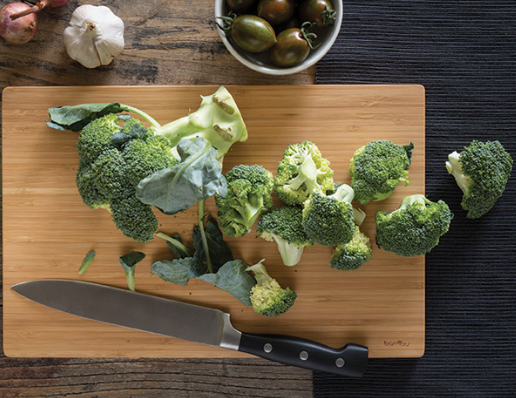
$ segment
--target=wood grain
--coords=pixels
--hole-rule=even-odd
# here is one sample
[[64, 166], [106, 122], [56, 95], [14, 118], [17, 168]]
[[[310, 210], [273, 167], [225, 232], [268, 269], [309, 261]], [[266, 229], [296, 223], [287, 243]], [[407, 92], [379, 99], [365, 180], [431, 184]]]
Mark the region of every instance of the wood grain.
[[[46, 9], [40, 13], [39, 31], [34, 40], [22, 46], [8, 46], [0, 38], [0, 105], [2, 100], [1, 91], [7, 86], [85, 85], [247, 84], [313, 84], [315, 79], [315, 67], [292, 76], [272, 77], [249, 70], [233, 58], [224, 47], [213, 24], [213, 2], [205, 0], [158, 0], [136, 1], [112, 0], [108, 3], [98, 0], [72, 0], [62, 7]], [[169, 397], [211, 397], [230, 396], [311, 397], [311, 372], [301, 369], [264, 363], [254, 359], [238, 360], [229, 359], [147, 360], [142, 365], [137, 359], [123, 361], [116, 359], [98, 361], [94, 359], [75, 360], [48, 358], [41, 359], [7, 358], [0, 352], [0, 397], [25, 397], [64, 396], [71, 392], [78, 397]], [[126, 49], [111, 65], [91, 70], [82, 67], [67, 56], [62, 41], [62, 33], [74, 9], [81, 4], [107, 5], [125, 21]], [[154, 371], [163, 368], [163, 377], [155, 377]], [[234, 369], [233, 375], [228, 376], [227, 369]], [[125, 375], [126, 381], [122, 380], [118, 373]], [[0, 295], [0, 312], [2, 309], [2, 295]], [[2, 338], [2, 329], [0, 325], [0, 342]], [[1, 1], [2, 8], [8, 1]], [[79, 379], [82, 372], [87, 376]]]
[[[148, 257], [137, 269], [137, 290], [219, 308], [231, 312], [234, 326], [247, 332], [288, 334], [316, 340], [331, 346], [341, 346], [350, 341], [367, 345], [372, 357], [418, 357], [424, 352], [424, 257], [401, 258], [375, 248], [372, 260], [357, 271], [347, 273], [329, 268], [330, 248], [315, 246], [306, 250], [301, 263], [292, 269], [282, 266], [274, 244], [256, 238], [254, 233], [239, 239], [227, 239], [236, 256], [251, 264], [266, 256], [269, 271], [283, 284], [290, 286], [298, 292], [297, 304], [287, 313], [275, 319], [264, 319], [228, 295], [196, 280], [183, 287], [163, 282], [149, 272], [151, 262], [171, 255], [163, 242], [157, 239], [145, 245], [133, 243], [116, 231], [106, 211], [88, 209], [80, 200], [74, 184], [77, 157], [75, 149], [76, 134], [50, 130], [44, 123], [48, 106], [93, 102], [119, 101], [147, 110], [161, 123], [182, 116], [199, 105], [199, 96], [212, 93], [216, 86], [100, 87], [87, 87], [21, 87], [4, 90], [3, 106], [4, 332], [4, 350], [9, 356], [94, 357], [246, 357], [242, 354], [84, 320], [42, 307], [16, 295], [9, 288], [12, 284], [30, 279], [47, 278], [80, 279], [124, 287], [125, 279], [117, 258], [129, 250], [143, 250]], [[285, 148], [291, 143], [311, 139], [332, 163], [336, 181], [349, 182], [348, 164], [355, 149], [371, 140], [384, 138], [403, 144], [413, 140], [416, 147], [410, 171], [412, 183], [407, 187], [399, 187], [387, 201], [366, 205], [367, 217], [362, 230], [374, 239], [374, 213], [381, 208], [394, 209], [403, 195], [424, 192], [424, 89], [420, 86], [228, 86], [239, 106], [249, 129], [249, 141], [235, 145], [224, 160], [226, 170], [239, 163], [259, 163], [273, 171]], [[175, 217], [158, 215], [163, 231], [178, 232], [188, 238], [196, 216], [196, 208]], [[80, 278], [76, 271], [86, 251], [97, 251], [95, 263]], [[208, 201], [208, 212], [217, 213], [212, 200]]]

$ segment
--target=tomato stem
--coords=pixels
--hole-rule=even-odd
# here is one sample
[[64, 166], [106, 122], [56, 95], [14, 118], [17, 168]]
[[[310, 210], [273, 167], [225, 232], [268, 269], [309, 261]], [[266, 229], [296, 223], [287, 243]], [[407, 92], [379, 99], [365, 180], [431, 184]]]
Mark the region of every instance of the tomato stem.
[[317, 35], [315, 33], [311, 32], [312, 27], [313, 29], [313, 24], [307, 21], [302, 24], [302, 25], [300, 30], [303, 37], [306, 41], [311, 50], [313, 50], [319, 47], [320, 43], [316, 45], [314, 45], [314, 41], [317, 39]]

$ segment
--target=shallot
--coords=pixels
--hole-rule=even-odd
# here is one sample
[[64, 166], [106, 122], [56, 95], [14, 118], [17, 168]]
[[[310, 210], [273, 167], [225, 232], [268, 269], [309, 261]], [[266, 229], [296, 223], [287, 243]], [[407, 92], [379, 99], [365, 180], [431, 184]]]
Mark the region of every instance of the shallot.
[[34, 6], [27, 8], [29, 9], [24, 10], [12, 15], [10, 18], [14, 20], [29, 14], [34, 14], [40, 11], [44, 8], [48, 6], [49, 7], [59, 7], [64, 5], [70, 0], [42, 0], [37, 2]]
[[24, 44], [31, 40], [37, 32], [38, 24], [37, 14], [31, 13], [20, 18], [13, 19], [12, 16], [31, 8], [29, 5], [19, 2], [15, 2], [7, 5], [0, 11], [0, 35], [5, 39], [8, 44], [19, 45]]

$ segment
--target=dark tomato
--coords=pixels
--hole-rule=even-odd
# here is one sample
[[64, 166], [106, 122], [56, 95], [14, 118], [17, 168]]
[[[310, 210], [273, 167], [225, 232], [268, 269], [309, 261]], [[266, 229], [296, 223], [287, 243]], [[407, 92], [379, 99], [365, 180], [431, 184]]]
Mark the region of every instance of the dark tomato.
[[277, 42], [276, 36], [274, 30], [270, 24], [264, 19], [254, 15], [242, 15], [235, 18], [231, 26], [231, 36], [237, 46], [246, 51], [256, 53], [268, 50], [272, 46]]
[[275, 26], [280, 25], [286, 22], [291, 19], [295, 12], [295, 0], [260, 0], [257, 7], [257, 15], [267, 20], [271, 25]]
[[336, 14], [331, 2], [328, 0], [302, 0], [298, 7], [298, 12], [299, 18], [303, 21], [308, 21], [312, 23], [318, 27], [323, 27], [331, 25], [335, 22]]
[[253, 7], [256, 2], [256, 0], [226, 0], [226, 3], [229, 8], [234, 11], [238, 13], [242, 13], [247, 12]]
[[304, 38], [301, 30], [297, 28], [292, 28], [280, 32], [277, 37], [277, 42], [270, 50], [270, 60], [274, 65], [282, 67], [291, 67], [300, 63], [306, 59], [310, 52], [310, 47], [306, 39]]

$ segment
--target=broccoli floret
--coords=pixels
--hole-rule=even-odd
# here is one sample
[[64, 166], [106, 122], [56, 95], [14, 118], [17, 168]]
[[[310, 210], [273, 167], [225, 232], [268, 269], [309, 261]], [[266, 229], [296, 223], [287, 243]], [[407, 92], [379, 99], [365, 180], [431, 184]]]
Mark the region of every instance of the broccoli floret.
[[104, 150], [113, 148], [112, 141], [112, 137], [114, 133], [120, 132], [120, 119], [118, 115], [114, 114], [108, 114], [91, 122], [80, 132], [77, 143], [77, 151], [82, 162], [87, 165], [93, 163]]
[[426, 254], [438, 245], [440, 237], [448, 231], [453, 215], [445, 201], [432, 202], [423, 195], [415, 194], [403, 198], [399, 208], [389, 214], [384, 210], [377, 212], [375, 217], [376, 223], [376, 242], [379, 248], [392, 252], [400, 256], [411, 257]]
[[126, 164], [126, 178], [132, 189], [136, 189], [140, 181], [157, 171], [170, 167], [178, 163], [178, 161], [175, 157], [171, 156], [170, 147], [166, 138], [159, 136], [152, 136], [145, 141], [139, 140], [132, 140], [125, 145], [122, 152], [122, 156]]
[[80, 195], [84, 203], [92, 209], [102, 208], [110, 211], [109, 203], [109, 199], [100, 193], [96, 185], [96, 175], [93, 173], [91, 164], [87, 164], [85, 161], [80, 161], [76, 177], [76, 184]]
[[284, 313], [292, 307], [297, 297], [296, 293], [288, 287], [283, 289], [277, 281], [268, 274], [262, 260], [258, 263], [247, 268], [246, 271], [252, 272], [257, 282], [251, 289], [250, 298], [253, 308], [257, 313], [267, 317], [271, 317], [278, 316]]
[[354, 220], [354, 212], [351, 202], [354, 196], [353, 189], [348, 185], [342, 183], [333, 194], [328, 195], [317, 192], [313, 192], [305, 204], [303, 211], [303, 228], [308, 238], [312, 241], [319, 244], [329, 246], [336, 246], [344, 244], [350, 241], [358, 228]]
[[355, 270], [371, 259], [372, 253], [370, 238], [358, 229], [357, 229], [352, 240], [345, 244], [336, 247], [333, 252], [330, 261], [331, 267], [340, 270]]
[[409, 174], [408, 169], [410, 165], [412, 153], [414, 147], [413, 142], [405, 146], [400, 146], [390, 141], [384, 140], [378, 140], [369, 143], [356, 150], [351, 160], [350, 169], [350, 173], [352, 178], [351, 185], [355, 193], [355, 200], [359, 203], [363, 205], [367, 204], [370, 200], [377, 201], [384, 200], [390, 196], [398, 184], [403, 183], [409, 185]]
[[313, 142], [306, 141], [304, 142], [290, 145], [284, 152], [282, 160], [278, 163], [277, 174], [274, 181], [274, 191], [280, 200], [289, 205], [302, 205], [312, 192], [316, 191], [324, 194], [329, 190], [333, 189], [333, 171], [330, 167], [330, 163], [327, 159], [323, 158], [317, 146]]
[[158, 221], [153, 212], [153, 207], [143, 203], [133, 195], [126, 197], [115, 198], [110, 201], [110, 207], [113, 221], [117, 229], [121, 231], [126, 236], [136, 241], [145, 243], [152, 239], [158, 228]]
[[217, 194], [215, 197], [216, 204], [218, 208], [218, 219], [222, 230], [230, 237], [241, 237], [248, 233], [260, 216], [271, 208], [273, 204], [272, 194], [273, 184], [273, 174], [260, 165], [237, 165], [225, 174], [227, 185], [227, 194], [223, 197]]
[[484, 143], [474, 140], [469, 146], [465, 147], [463, 151], [459, 153], [455, 151], [449, 155], [446, 164], [447, 171], [454, 176], [457, 184], [463, 192], [463, 197], [461, 203], [462, 208], [468, 211], [467, 218], [472, 219], [478, 218], [484, 215], [491, 210], [497, 201], [503, 194], [508, 180], [512, 171], [512, 167], [513, 161], [510, 155], [499, 141], [488, 141]]
[[281, 206], [262, 216], [259, 220], [257, 226], [257, 232], [259, 236], [268, 241], [276, 243], [284, 265], [289, 266], [293, 266], [299, 263], [304, 249], [306, 247], [312, 246], [313, 244], [304, 231], [302, 223], [302, 208], [295, 206]]

